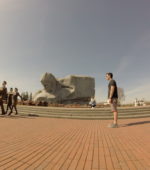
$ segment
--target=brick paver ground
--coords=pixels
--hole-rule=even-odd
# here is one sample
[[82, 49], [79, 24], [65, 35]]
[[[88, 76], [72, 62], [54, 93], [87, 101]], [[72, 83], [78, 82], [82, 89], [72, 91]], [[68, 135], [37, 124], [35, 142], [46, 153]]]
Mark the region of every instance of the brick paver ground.
[[122, 170], [150, 170], [150, 118], [138, 119], [119, 120], [120, 127], [116, 129], [107, 128], [108, 123], [112, 122], [109, 120], [83, 120], [61, 119], [55, 119], [35, 117], [28, 117], [12, 116], [10, 117], [0, 117], [0, 170], [6, 169], [7, 170], [13, 170], [15, 169], [22, 170], [26, 169], [31, 170], [44, 170], [42, 169], [51, 170], [51, 169], [58, 170]]

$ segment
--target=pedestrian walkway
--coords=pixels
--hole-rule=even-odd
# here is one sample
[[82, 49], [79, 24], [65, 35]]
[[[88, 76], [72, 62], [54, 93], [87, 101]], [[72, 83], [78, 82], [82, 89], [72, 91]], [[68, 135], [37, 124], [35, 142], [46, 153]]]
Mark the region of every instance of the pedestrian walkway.
[[5, 116], [0, 118], [0, 170], [6, 169], [7, 170], [22, 170], [26, 169], [31, 170], [72, 170], [150, 170], [150, 118], [119, 120], [119, 128], [113, 129], [107, 128], [107, 126], [112, 120], [86, 120], [66, 119], [46, 118], [22, 116], [13, 116], [9, 117]]

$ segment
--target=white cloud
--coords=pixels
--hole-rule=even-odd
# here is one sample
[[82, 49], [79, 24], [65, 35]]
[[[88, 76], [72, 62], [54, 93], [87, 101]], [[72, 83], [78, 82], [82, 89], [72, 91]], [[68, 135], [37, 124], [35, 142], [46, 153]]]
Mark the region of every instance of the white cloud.
[[96, 88], [96, 92], [95, 97], [96, 101], [99, 102], [106, 101], [107, 99], [107, 93], [106, 88], [102, 87], [104, 86], [100, 86]]
[[146, 83], [144, 83], [144, 84], [134, 88], [135, 89], [131, 89], [129, 90], [125, 93], [126, 97], [126, 101], [128, 102], [128, 101], [132, 102], [130, 101], [134, 101], [135, 98], [139, 98], [140, 99], [144, 98], [146, 100], [150, 100], [150, 91], [149, 93], [150, 89], [149, 91], [150, 87], [150, 83], [148, 82]]

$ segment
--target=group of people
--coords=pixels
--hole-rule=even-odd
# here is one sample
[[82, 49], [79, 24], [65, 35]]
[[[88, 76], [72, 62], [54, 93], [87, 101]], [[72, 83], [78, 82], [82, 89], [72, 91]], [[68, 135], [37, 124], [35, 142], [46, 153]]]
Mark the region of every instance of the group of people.
[[144, 99], [140, 100], [139, 101], [136, 97], [134, 104], [135, 107], [140, 106], [146, 106]]
[[[20, 97], [23, 102], [21, 95], [19, 93], [17, 88], [16, 87], [13, 92], [13, 88], [12, 89], [11, 87], [9, 92], [7, 92], [7, 86], [6, 88], [7, 82], [5, 81], [3, 81], [2, 86], [0, 89], [0, 104], [2, 112], [2, 115], [7, 114], [8, 111], [9, 110], [11, 111], [8, 114], [9, 115], [11, 115], [13, 111], [14, 108], [16, 112], [17, 115], [18, 113], [17, 109], [18, 97]], [[117, 124], [118, 118], [118, 114], [117, 107], [118, 97], [117, 84], [115, 80], [113, 78], [113, 74], [109, 72], [110, 73], [106, 73], [106, 77], [104, 78], [109, 81], [108, 88], [108, 103], [110, 104], [111, 108], [112, 111], [114, 115], [114, 119], [113, 123], [108, 126], [112, 128], [117, 128], [118, 126], [118, 122]], [[94, 108], [96, 106], [96, 102], [94, 98], [95, 97], [93, 97], [90, 102], [91, 108]], [[6, 111], [5, 111], [3, 103], [6, 99], [7, 103], [7, 107]]]
[[[2, 86], [0, 89], [0, 103], [2, 114], [2, 115], [6, 115], [8, 113], [9, 116], [10, 115], [12, 114], [14, 109], [15, 109], [16, 115], [18, 114], [17, 107], [18, 101], [18, 97], [20, 97], [23, 102], [21, 95], [19, 93], [17, 88], [16, 87], [13, 91], [13, 87], [12, 89], [11, 87], [9, 93], [7, 90], [7, 82], [5, 81], [3, 81]], [[4, 106], [4, 102], [8, 103], [7, 104], [7, 107], [5, 112]], [[8, 112], [10, 110], [9, 114]]]
[[40, 102], [36, 105], [39, 106], [46, 106], [44, 107], [48, 106], [48, 102], [46, 101], [38, 101]]

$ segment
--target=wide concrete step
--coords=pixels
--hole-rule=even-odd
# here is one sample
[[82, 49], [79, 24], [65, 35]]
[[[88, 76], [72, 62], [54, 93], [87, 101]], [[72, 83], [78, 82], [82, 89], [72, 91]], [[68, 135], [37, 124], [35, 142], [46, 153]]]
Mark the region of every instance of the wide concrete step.
[[[75, 116], [71, 115], [73, 116], [59, 115], [51, 115], [37, 114], [39, 115], [33, 114], [21, 113], [19, 114], [24, 116], [25, 115], [36, 117], [37, 116], [43, 117], [56, 118], [72, 119], [81, 119], [85, 120], [83, 119], [88, 120], [86, 119], [91, 120], [100, 120], [98, 119], [104, 120], [108, 120], [113, 119], [113, 116], [91, 116], [93, 117], [85, 116]], [[135, 115], [133, 115], [127, 116], [129, 115], [125, 116], [120, 116], [119, 114], [118, 118], [121, 119], [130, 119], [139, 118], [143, 118], [150, 117], [150, 115], [144, 114], [142, 115], [137, 115], [139, 116]]]
[[[96, 112], [83, 112], [85, 113], [79, 112], [63, 112], [65, 111], [61, 112], [56, 112], [58, 111], [54, 112], [47, 112], [39, 110], [35, 111], [27, 110], [23, 110], [19, 109], [18, 111], [22, 113], [26, 113], [37, 114], [54, 115], [62, 115], [73, 116], [71, 115], [76, 116], [105, 116], [109, 115], [108, 116], [112, 115], [112, 112], [104, 113], [106, 112], [98, 112], [100, 113]], [[139, 112], [135, 111], [137, 112], [119, 112], [119, 115], [137, 115], [146, 114], [150, 115], [150, 111], [145, 111]]]
[[[46, 108], [40, 108], [36, 107], [38, 108], [22, 107], [18, 107], [19, 110], [26, 111], [30, 110], [31, 111], [47, 112], [50, 113], [54, 112], [61, 113], [85, 113], [85, 114], [90, 113], [101, 113], [106, 112], [104, 113], [109, 113], [111, 112], [110, 109], [93, 109], [87, 108], [89, 109], [85, 108], [87, 109], [62, 109], [64, 108], [60, 109]], [[133, 108], [131, 109], [118, 109], [119, 112], [123, 113], [132, 112], [130, 113], [134, 112], [149, 111], [150, 111], [150, 108], [142, 108], [144, 109], [140, 108], [139, 109], [137, 108]]]
[[[55, 118], [80, 119], [113, 119], [113, 115], [109, 108], [97, 108], [93, 109], [89, 108], [66, 108], [50, 107], [24, 106], [18, 106], [18, 108], [19, 114], [23, 115], [36, 116], [46, 117]], [[150, 117], [150, 106], [148, 107], [139, 107], [133, 108], [135, 107], [129, 108], [119, 108], [119, 116], [118, 114], [119, 119], [135, 118]]]
[[[77, 108], [63, 107], [50, 107], [36, 106], [31, 106], [19, 105], [16, 107], [20, 108], [18, 107], [23, 108], [27, 109], [25, 108], [35, 109], [40, 109], [44, 110], [42, 109], [49, 110], [70, 110], [68, 111], [76, 110], [80, 110], [78, 111], [85, 110], [89, 110], [90, 108], [89, 107]], [[150, 109], [150, 106], [140, 106], [136, 107], [118, 107], [118, 109], [123, 110], [135, 110], [136, 109], [140, 110], [141, 108], [141, 110], [146, 109]], [[110, 108], [109, 107], [105, 108], [97, 108], [96, 106], [95, 110], [110, 110]]]

